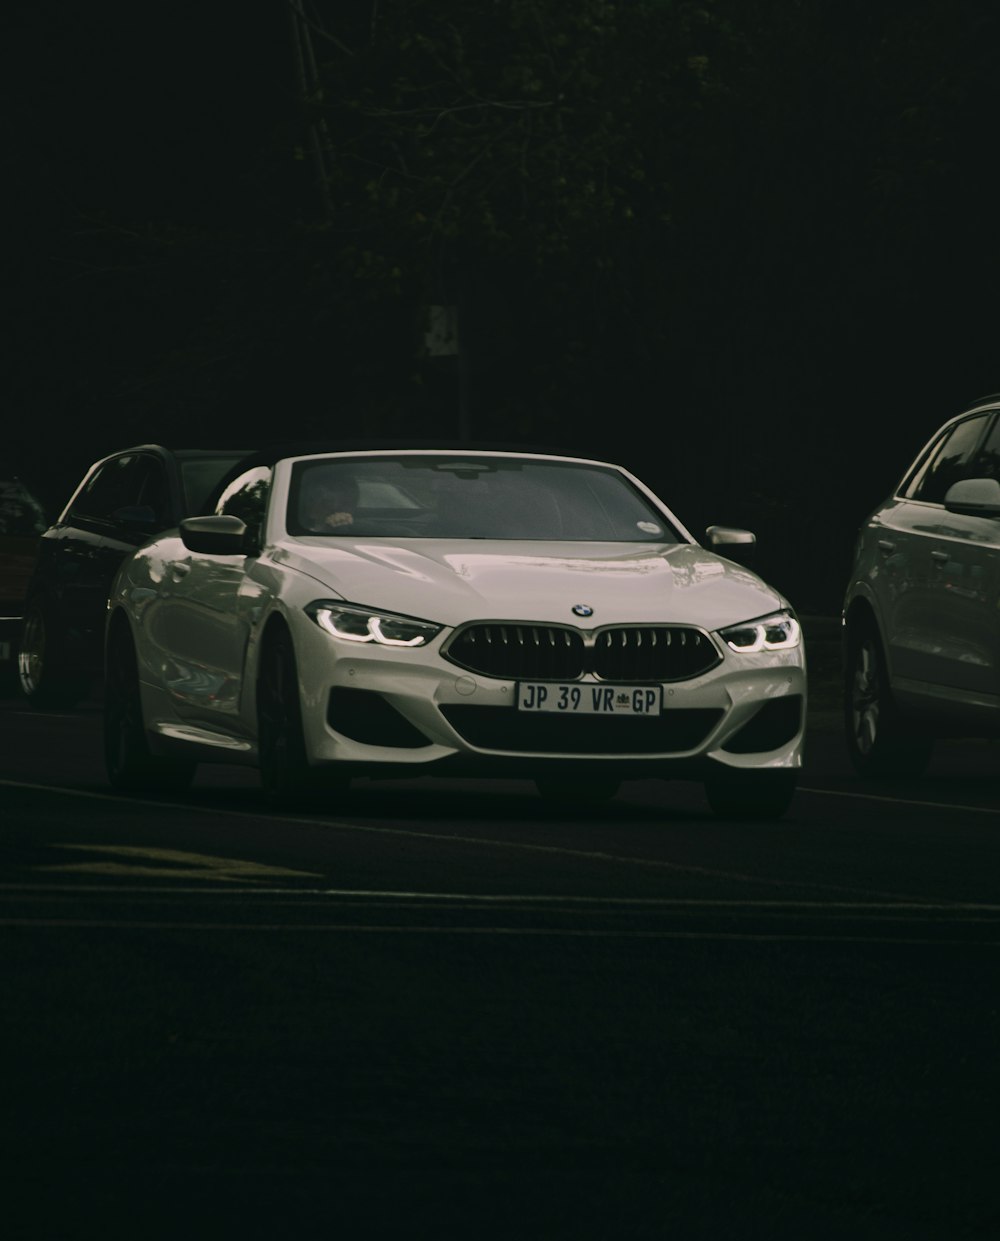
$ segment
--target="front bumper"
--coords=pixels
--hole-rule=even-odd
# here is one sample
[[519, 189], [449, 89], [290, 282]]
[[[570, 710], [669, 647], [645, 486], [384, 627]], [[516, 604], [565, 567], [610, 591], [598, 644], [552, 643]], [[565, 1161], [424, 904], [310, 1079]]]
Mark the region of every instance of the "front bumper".
[[[736, 770], [791, 769], [801, 767], [807, 700], [807, 681], [803, 649], [747, 656], [725, 651], [721, 663], [699, 677], [663, 685], [664, 711], [654, 718], [563, 717], [519, 712], [516, 707], [516, 682], [466, 673], [440, 657], [436, 645], [400, 652], [384, 648], [346, 647], [310, 624], [310, 632], [299, 635], [299, 674], [306, 747], [312, 764], [336, 764], [373, 775], [446, 773], [531, 775], [558, 769], [613, 770], [625, 779], [651, 775], [695, 775], [719, 766]], [[589, 675], [580, 684], [599, 684]]]

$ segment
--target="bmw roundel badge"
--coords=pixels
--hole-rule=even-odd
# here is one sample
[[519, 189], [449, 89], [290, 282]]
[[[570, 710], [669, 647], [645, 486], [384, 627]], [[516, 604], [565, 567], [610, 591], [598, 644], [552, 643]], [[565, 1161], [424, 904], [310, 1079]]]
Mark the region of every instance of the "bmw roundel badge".
[[592, 606], [585, 604], [575, 604], [571, 609], [574, 614], [579, 617], [589, 617], [593, 615], [594, 610]]

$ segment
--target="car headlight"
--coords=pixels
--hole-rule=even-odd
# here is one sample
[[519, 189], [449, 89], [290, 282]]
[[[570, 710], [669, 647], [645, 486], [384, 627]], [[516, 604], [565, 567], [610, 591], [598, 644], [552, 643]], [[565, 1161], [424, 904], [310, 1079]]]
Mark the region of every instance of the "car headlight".
[[336, 638], [348, 641], [398, 647], [418, 647], [428, 644], [444, 626], [404, 616], [331, 600], [320, 600], [308, 605], [305, 611], [316, 624]]
[[720, 635], [732, 650], [741, 654], [793, 649], [799, 645], [801, 632], [799, 623], [790, 612], [783, 611], [762, 618], [749, 621], [719, 630]]

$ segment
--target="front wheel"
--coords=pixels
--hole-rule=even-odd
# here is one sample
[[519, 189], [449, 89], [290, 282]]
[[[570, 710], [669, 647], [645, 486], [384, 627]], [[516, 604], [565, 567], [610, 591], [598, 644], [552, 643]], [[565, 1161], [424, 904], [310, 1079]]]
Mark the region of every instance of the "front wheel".
[[855, 630], [849, 635], [843, 696], [845, 739], [850, 759], [856, 771], [865, 778], [919, 776], [927, 769], [932, 753], [932, 740], [907, 726], [892, 697], [884, 653], [878, 635], [871, 626]]
[[144, 723], [135, 650], [131, 638], [120, 628], [109, 645], [106, 673], [103, 712], [104, 749], [107, 775], [113, 788], [130, 793], [178, 793], [189, 787], [197, 764], [188, 760], [153, 754], [149, 749]]
[[798, 772], [792, 769], [757, 771], [727, 771], [711, 776], [705, 783], [705, 792], [713, 813], [719, 817], [741, 820], [763, 821], [776, 820], [784, 816], [789, 808], [796, 788]]
[[306, 752], [296, 662], [290, 636], [286, 633], [277, 633], [270, 639], [262, 656], [258, 690], [258, 735], [260, 780], [265, 797], [273, 806], [308, 803], [320, 792], [347, 788], [348, 780], [330, 775], [310, 766]]

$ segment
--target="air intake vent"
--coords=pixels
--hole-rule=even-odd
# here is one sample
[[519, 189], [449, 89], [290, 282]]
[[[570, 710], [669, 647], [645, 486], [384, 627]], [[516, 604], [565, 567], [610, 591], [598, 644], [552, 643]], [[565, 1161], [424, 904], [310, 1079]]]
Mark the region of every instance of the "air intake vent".
[[330, 726], [343, 735], [365, 744], [412, 749], [426, 747], [432, 742], [417, 729], [394, 707], [377, 692], [336, 686], [331, 691], [328, 703], [327, 719]]
[[741, 754], [772, 751], [790, 742], [799, 732], [802, 722], [803, 697], [799, 695], [788, 695], [766, 702], [756, 713], [722, 748], [727, 752]]
[[562, 756], [682, 753], [697, 748], [722, 716], [722, 710], [712, 708], [672, 709], [655, 718], [558, 717], [522, 713], [508, 707], [481, 707], [459, 704], [441, 706], [442, 714], [464, 739], [478, 748], [525, 754], [545, 753]]

